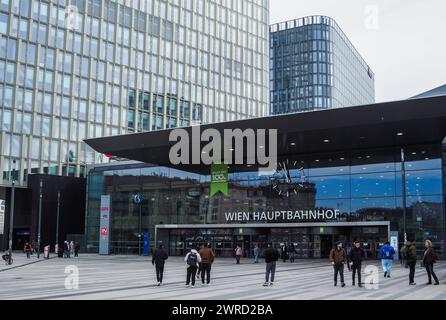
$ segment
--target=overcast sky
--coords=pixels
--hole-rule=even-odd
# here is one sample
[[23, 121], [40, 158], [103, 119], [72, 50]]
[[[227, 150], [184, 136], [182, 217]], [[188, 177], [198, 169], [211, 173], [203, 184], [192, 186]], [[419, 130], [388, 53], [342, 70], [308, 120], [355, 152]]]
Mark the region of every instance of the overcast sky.
[[438, 86], [446, 84], [446, 0], [270, 0], [270, 6], [271, 24], [310, 15], [326, 15], [335, 19], [341, 28], [375, 73], [376, 102], [405, 99]]

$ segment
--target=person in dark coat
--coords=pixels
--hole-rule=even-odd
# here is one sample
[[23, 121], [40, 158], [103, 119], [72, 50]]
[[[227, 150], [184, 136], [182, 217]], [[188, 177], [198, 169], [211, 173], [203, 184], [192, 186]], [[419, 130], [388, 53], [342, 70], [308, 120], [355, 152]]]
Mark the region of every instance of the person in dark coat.
[[361, 279], [361, 271], [362, 261], [363, 261], [365, 257], [365, 253], [361, 246], [360, 242], [356, 241], [353, 246], [350, 250], [348, 256], [349, 256], [349, 260], [352, 264], [352, 286], [356, 285], [355, 284], [355, 280], [356, 274], [357, 272], [358, 278], [358, 286], [362, 288]]
[[30, 259], [30, 256], [32, 251], [32, 247], [30, 243], [28, 242], [27, 241], [24, 247], [24, 252], [25, 252], [28, 259]]
[[404, 256], [404, 260], [406, 261], [409, 268], [410, 269], [409, 274], [409, 285], [416, 285], [415, 281], [414, 281], [417, 258], [417, 255], [415, 243], [414, 241], [407, 241], [405, 247], [403, 251]]
[[334, 286], [337, 286], [337, 281], [338, 273], [339, 273], [341, 280], [341, 286], [345, 288], [344, 275], [344, 265], [347, 261], [347, 255], [345, 251], [342, 246], [342, 242], [336, 242], [336, 247], [331, 250], [329, 257], [334, 269]]
[[80, 250], [80, 244], [77, 242], [76, 241], [74, 248], [74, 256], [77, 257], [78, 257], [78, 254]]
[[168, 254], [167, 253], [164, 249], [164, 245], [160, 244], [158, 248], [154, 252], [152, 258], [152, 265], [155, 265], [157, 279], [158, 283], [157, 286], [161, 286], [163, 281], [163, 275], [165, 262], [168, 258]]
[[[265, 258], [266, 268], [265, 281], [263, 285], [264, 286], [272, 286], [274, 282], [276, 266], [276, 263], [279, 259], [279, 252], [275, 249], [273, 248], [272, 243], [268, 243], [268, 247], [263, 253], [263, 257]], [[271, 275], [271, 282], [270, 279], [270, 273]]]
[[439, 285], [439, 281], [433, 269], [434, 265], [434, 263], [438, 260], [438, 256], [433, 248], [433, 244], [430, 240], [426, 240], [425, 243], [425, 250], [423, 258], [423, 262], [427, 272], [428, 277], [428, 281], [425, 285], [431, 285], [432, 283], [432, 277], [433, 277], [435, 281], [434, 285]]

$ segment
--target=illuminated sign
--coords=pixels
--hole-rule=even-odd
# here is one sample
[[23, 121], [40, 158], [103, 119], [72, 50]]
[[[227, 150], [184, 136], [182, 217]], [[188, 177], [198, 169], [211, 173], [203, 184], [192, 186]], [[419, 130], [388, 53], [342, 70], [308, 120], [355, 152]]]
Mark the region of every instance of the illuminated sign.
[[99, 240], [99, 254], [104, 255], [109, 255], [109, 243], [110, 237], [109, 233], [110, 229], [109, 222], [110, 224], [110, 195], [101, 195], [100, 212], [100, 226], [99, 231], [100, 235]]
[[289, 222], [308, 221], [315, 220], [313, 221], [330, 220], [337, 220], [340, 215], [340, 210], [336, 209], [317, 209], [313, 210], [286, 210], [276, 211], [272, 210], [268, 211], [240, 212], [225, 212], [225, 217], [227, 222], [254, 222], [277, 221]]

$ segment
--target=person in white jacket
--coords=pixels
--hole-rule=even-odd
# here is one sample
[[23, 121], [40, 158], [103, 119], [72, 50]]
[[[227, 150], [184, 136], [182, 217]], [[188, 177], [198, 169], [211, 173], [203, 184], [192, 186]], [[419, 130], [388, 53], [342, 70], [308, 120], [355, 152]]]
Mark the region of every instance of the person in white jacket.
[[192, 287], [194, 287], [196, 278], [195, 276], [200, 262], [201, 262], [201, 257], [197, 251], [198, 250], [192, 249], [185, 257], [184, 261], [186, 262], [187, 266], [187, 272], [186, 287], [190, 287], [190, 283], [192, 279]]

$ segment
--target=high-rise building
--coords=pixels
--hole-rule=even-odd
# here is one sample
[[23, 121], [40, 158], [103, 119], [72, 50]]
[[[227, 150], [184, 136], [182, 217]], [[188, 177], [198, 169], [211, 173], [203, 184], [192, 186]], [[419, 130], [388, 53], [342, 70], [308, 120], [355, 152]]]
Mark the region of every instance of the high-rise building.
[[269, 22], [269, 0], [86, 0], [0, 0], [0, 172], [0, 185], [10, 185], [13, 158], [17, 161], [18, 185], [25, 185], [29, 173], [44, 173], [66, 176], [83, 176], [86, 164], [103, 161], [103, 156], [96, 153], [84, 143], [82, 139], [185, 126], [194, 123], [209, 123], [267, 115], [269, 102], [268, 63]]
[[276, 24], [270, 26], [270, 99], [271, 103], [270, 114], [278, 114], [370, 104], [375, 102], [374, 83], [374, 73], [355, 48], [334, 20], [324, 16], [311, 16]]

